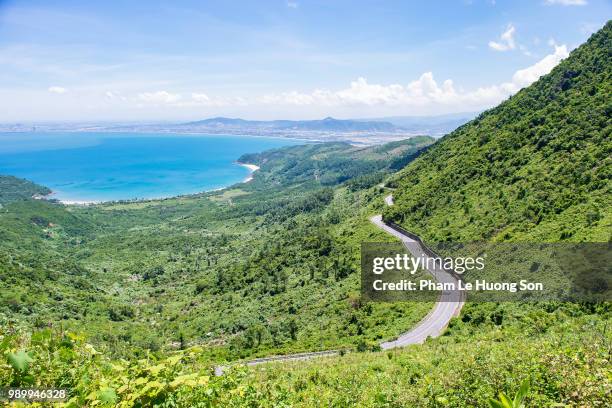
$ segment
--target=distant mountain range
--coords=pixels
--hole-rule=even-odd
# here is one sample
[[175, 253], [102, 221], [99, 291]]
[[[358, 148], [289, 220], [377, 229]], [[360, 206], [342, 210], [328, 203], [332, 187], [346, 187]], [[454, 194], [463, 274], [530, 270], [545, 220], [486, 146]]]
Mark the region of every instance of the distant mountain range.
[[218, 117], [183, 123], [47, 123], [27, 124], [0, 124], [0, 131], [18, 132], [23, 131], [68, 131], [113, 132], [165, 133], [239, 134], [244, 135], [286, 137], [317, 141], [346, 141], [356, 144], [370, 145], [399, 140], [418, 135], [439, 136], [446, 134], [475, 117], [476, 113], [434, 116], [404, 116], [369, 119], [337, 119], [330, 117], [318, 120], [278, 120], [264, 121], [235, 118]]
[[327, 117], [321, 120], [302, 120], [300, 121], [288, 120], [259, 121], [218, 117], [188, 123], [178, 126], [195, 127], [200, 127], [220, 129], [257, 128], [264, 130], [310, 131], [335, 132], [383, 132], [394, 133], [402, 130], [401, 128], [391, 123], [383, 121], [344, 120]]
[[452, 131], [476, 117], [479, 112], [464, 112], [464, 113], [430, 116], [399, 116], [363, 119], [361, 121], [379, 121], [386, 122], [411, 133], [417, 133], [426, 134], [432, 136], [442, 136]]
[[233, 130], [245, 128], [274, 131], [302, 131], [325, 132], [366, 132], [424, 134], [434, 136], [440, 136], [450, 132], [475, 117], [478, 113], [462, 113], [458, 114], [431, 116], [401, 116], [364, 119], [338, 119], [327, 117], [321, 120], [283, 120], [263, 121], [247, 120], [236, 118], [218, 117], [177, 125], [190, 128], [197, 127], [220, 130]]

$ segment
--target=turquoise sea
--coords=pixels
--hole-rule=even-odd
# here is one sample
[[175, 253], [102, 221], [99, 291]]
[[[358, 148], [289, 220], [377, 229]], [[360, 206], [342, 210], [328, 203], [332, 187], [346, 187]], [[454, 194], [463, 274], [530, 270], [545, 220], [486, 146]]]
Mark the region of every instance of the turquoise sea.
[[37, 132], [21, 132], [17, 133], [0, 133], [0, 174], [12, 175], [28, 179], [52, 189], [54, 193], [53, 198], [69, 201], [103, 201], [140, 198], [158, 198], [218, 189], [244, 180], [250, 174], [248, 169], [235, 163], [242, 154], [262, 151], [273, 148], [303, 143], [297, 140], [261, 137], [224, 135], [202, 135], [71, 132], [41, 133]]

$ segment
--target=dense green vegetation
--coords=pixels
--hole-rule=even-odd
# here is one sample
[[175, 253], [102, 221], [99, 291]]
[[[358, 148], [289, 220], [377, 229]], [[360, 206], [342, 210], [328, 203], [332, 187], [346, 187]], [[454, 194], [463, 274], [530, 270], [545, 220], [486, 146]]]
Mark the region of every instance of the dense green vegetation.
[[[412, 156], [416, 147], [430, 143], [429, 137], [394, 143], [386, 148], [355, 148], [346, 144], [323, 144], [274, 150], [253, 182], [218, 192], [157, 201], [110, 203], [87, 207], [69, 207], [41, 200], [24, 200], [7, 204], [0, 213], [0, 260], [0, 312], [11, 319], [24, 322], [33, 327], [60, 327], [84, 332], [95, 347], [123, 356], [184, 348], [195, 344], [208, 346], [206, 350], [212, 360], [234, 359], [252, 355], [335, 348], [353, 349], [360, 344], [374, 345], [378, 340], [393, 337], [425, 315], [430, 305], [362, 306], [359, 300], [359, 242], [389, 239], [366, 220], [372, 209], [365, 203], [376, 202], [377, 189], [362, 190], [322, 181], [312, 171], [313, 163], [332, 172], [345, 170], [341, 156], [351, 157], [351, 177], [357, 177], [367, 171], [389, 172], [388, 162]], [[285, 167], [299, 155], [309, 165], [290, 172]], [[13, 178], [5, 179], [17, 184], [22, 182]]]
[[[395, 169], [391, 163], [409, 164], [390, 178], [397, 204], [383, 213], [431, 242], [455, 240], [516, 241], [610, 241], [610, 192], [610, 58], [612, 23], [608, 25], [540, 81], [442, 139], [416, 158], [412, 148], [387, 147], [360, 149], [338, 144], [297, 147], [240, 158], [263, 167], [252, 183], [200, 196], [131, 203], [111, 203], [89, 207], [70, 207], [27, 199], [7, 203], [0, 211], [0, 350], [7, 362], [0, 365], [0, 380], [11, 385], [50, 385], [72, 389], [71, 405], [178, 406], [339, 406], [428, 407], [492, 406], [505, 395], [524, 397], [525, 406], [611, 406], [610, 355], [612, 340], [609, 303], [499, 303], [467, 304], [442, 337], [400, 350], [381, 352], [372, 346], [377, 340], [394, 336], [426, 314], [431, 304], [362, 304], [358, 292], [358, 244], [391, 239], [368, 223], [367, 216], [383, 210], [384, 189], [378, 185]], [[350, 349], [348, 354], [313, 361], [235, 368], [222, 377], [211, 377], [213, 365], [219, 361], [266, 354], [337, 347]]]
[[4, 176], [0, 178], [0, 205], [15, 201], [30, 199], [34, 196], [43, 196], [52, 192], [49, 189], [45, 187], [37, 185], [27, 180], [20, 179], [12, 176]]
[[594, 314], [575, 305], [550, 305], [547, 310], [527, 308], [521, 311], [513, 304], [488, 304], [476, 309], [468, 307], [463, 318], [453, 321], [445, 336], [424, 344], [393, 351], [368, 354], [348, 354], [339, 358], [331, 358], [301, 363], [270, 365], [253, 370], [245, 383], [262, 390], [263, 399], [295, 406], [329, 406], [398, 407], [413, 406], [436, 407], [485, 407], [500, 391], [513, 396], [524, 382], [530, 385], [525, 402], [527, 407], [566, 406], [580, 406], [599, 407], [609, 406], [611, 386], [609, 376], [609, 354], [610, 350], [609, 315]]
[[316, 180], [322, 185], [335, 185], [353, 179], [351, 186], [357, 185], [361, 188], [370, 187], [381, 182], [388, 171], [398, 170], [415, 157], [421, 149], [433, 143], [434, 139], [426, 136], [417, 136], [409, 139], [385, 144], [381, 146], [363, 147], [352, 146], [346, 143], [314, 144], [294, 147], [287, 149], [276, 149], [257, 154], [245, 154], [239, 160], [240, 162], [257, 164], [264, 170], [273, 170], [265, 173], [258, 181], [282, 185], [288, 182], [292, 183], [299, 181]]
[[574, 51], [549, 74], [503, 103], [449, 134], [396, 175], [391, 184], [397, 188], [394, 194], [396, 206], [385, 211], [385, 218], [398, 222], [431, 241], [509, 240], [536, 241], [591, 241], [608, 242], [612, 237], [612, 143], [610, 136], [612, 129], [612, 75], [610, 69], [612, 62], [612, 24], [608, 24], [585, 44]]
[[[529, 310], [517, 315], [511, 304], [490, 306], [488, 312], [466, 322], [460, 320], [454, 321], [447, 335], [424, 345], [389, 352], [352, 353], [339, 357], [293, 363], [262, 365], [249, 370], [237, 368], [220, 377], [211, 376], [211, 365], [198, 359], [203, 349], [195, 347], [160, 358], [151, 353], [146, 359], [112, 360], [72, 333], [57, 335], [45, 330], [30, 337], [19, 336], [20, 330], [9, 326], [10, 335], [4, 335], [2, 347], [11, 351], [14, 363], [0, 366], [0, 377], [11, 385], [28, 384], [34, 377], [39, 384], [52, 384], [74, 390], [73, 406], [104, 402], [102, 406], [149, 406], [155, 403], [165, 406], [290, 406], [389, 407], [422, 406], [435, 407], [484, 406], [500, 392], [513, 395], [525, 381], [530, 385], [525, 406], [579, 406], [600, 407], [609, 406], [610, 385], [609, 372], [610, 333], [604, 318], [573, 305], [564, 305], [544, 311]], [[509, 310], [516, 315], [497, 325], [489, 317]], [[19, 354], [18, 350], [27, 350], [33, 361]]]

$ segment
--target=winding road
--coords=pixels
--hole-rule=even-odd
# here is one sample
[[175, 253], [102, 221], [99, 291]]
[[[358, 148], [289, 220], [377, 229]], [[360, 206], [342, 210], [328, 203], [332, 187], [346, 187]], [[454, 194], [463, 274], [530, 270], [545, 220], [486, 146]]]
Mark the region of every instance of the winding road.
[[[416, 344], [422, 344], [427, 338], [440, 336], [451, 319], [459, 314], [464, 304], [464, 296], [458, 292], [448, 292], [444, 291], [440, 295], [434, 307], [418, 324], [408, 331], [403, 333], [394, 340], [381, 343], [381, 349], [386, 350]], [[433, 255], [432, 251], [428, 249], [418, 237], [404, 230], [400, 227], [383, 222], [382, 215], [375, 215], [369, 219], [373, 224], [402, 241], [405, 246], [413, 256], [427, 258]], [[326, 356], [331, 356], [339, 354], [339, 350], [324, 351], [265, 357], [244, 362], [248, 366], [272, 362], [303, 360]], [[427, 270], [439, 283], [452, 283], [457, 284], [458, 279], [452, 271], [436, 268], [432, 268]], [[393, 205], [393, 198], [390, 193], [383, 199], [388, 206]], [[220, 366], [215, 368], [215, 375], [222, 375], [226, 367]]]

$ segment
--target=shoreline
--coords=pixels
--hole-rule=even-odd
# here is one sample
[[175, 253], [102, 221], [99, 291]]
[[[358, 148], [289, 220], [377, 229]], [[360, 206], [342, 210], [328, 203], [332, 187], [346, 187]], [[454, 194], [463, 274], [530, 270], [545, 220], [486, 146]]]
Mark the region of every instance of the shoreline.
[[98, 204], [105, 202], [103, 201], [91, 201], [71, 200], [58, 200], [61, 204], [65, 205], [86, 206]]
[[252, 164], [237, 162], [235, 163], [250, 170], [250, 174], [241, 182], [246, 183], [247, 183], [253, 180], [254, 176], [254, 172], [260, 169], [260, 167], [256, 165]]
[[84, 206], [103, 203], [103, 201], [83, 200], [71, 200], [69, 199], [65, 200], [61, 200], [53, 197], [56, 193], [55, 191], [51, 191], [51, 192], [45, 195], [33, 195], [32, 198], [36, 200], [55, 200], [60, 203], [66, 205], [77, 205]]
[[[73, 200], [69, 199], [63, 200], [53, 198], [54, 191], [44, 196], [33, 197], [34, 199], [55, 200], [64, 205], [81, 206], [85, 206], [117, 202], [123, 201], [136, 202], [142, 202], [160, 200], [189, 196], [220, 191], [230, 187], [231, 185], [227, 186], [198, 192], [189, 194], [168, 196], [169, 197], [160, 197], [139, 199], [98, 201], [90, 200]], [[237, 164], [246, 168], [250, 171], [249, 175], [239, 183], [247, 183], [253, 180], [254, 176], [254, 172], [260, 169], [260, 167], [254, 164], [235, 162]]]

